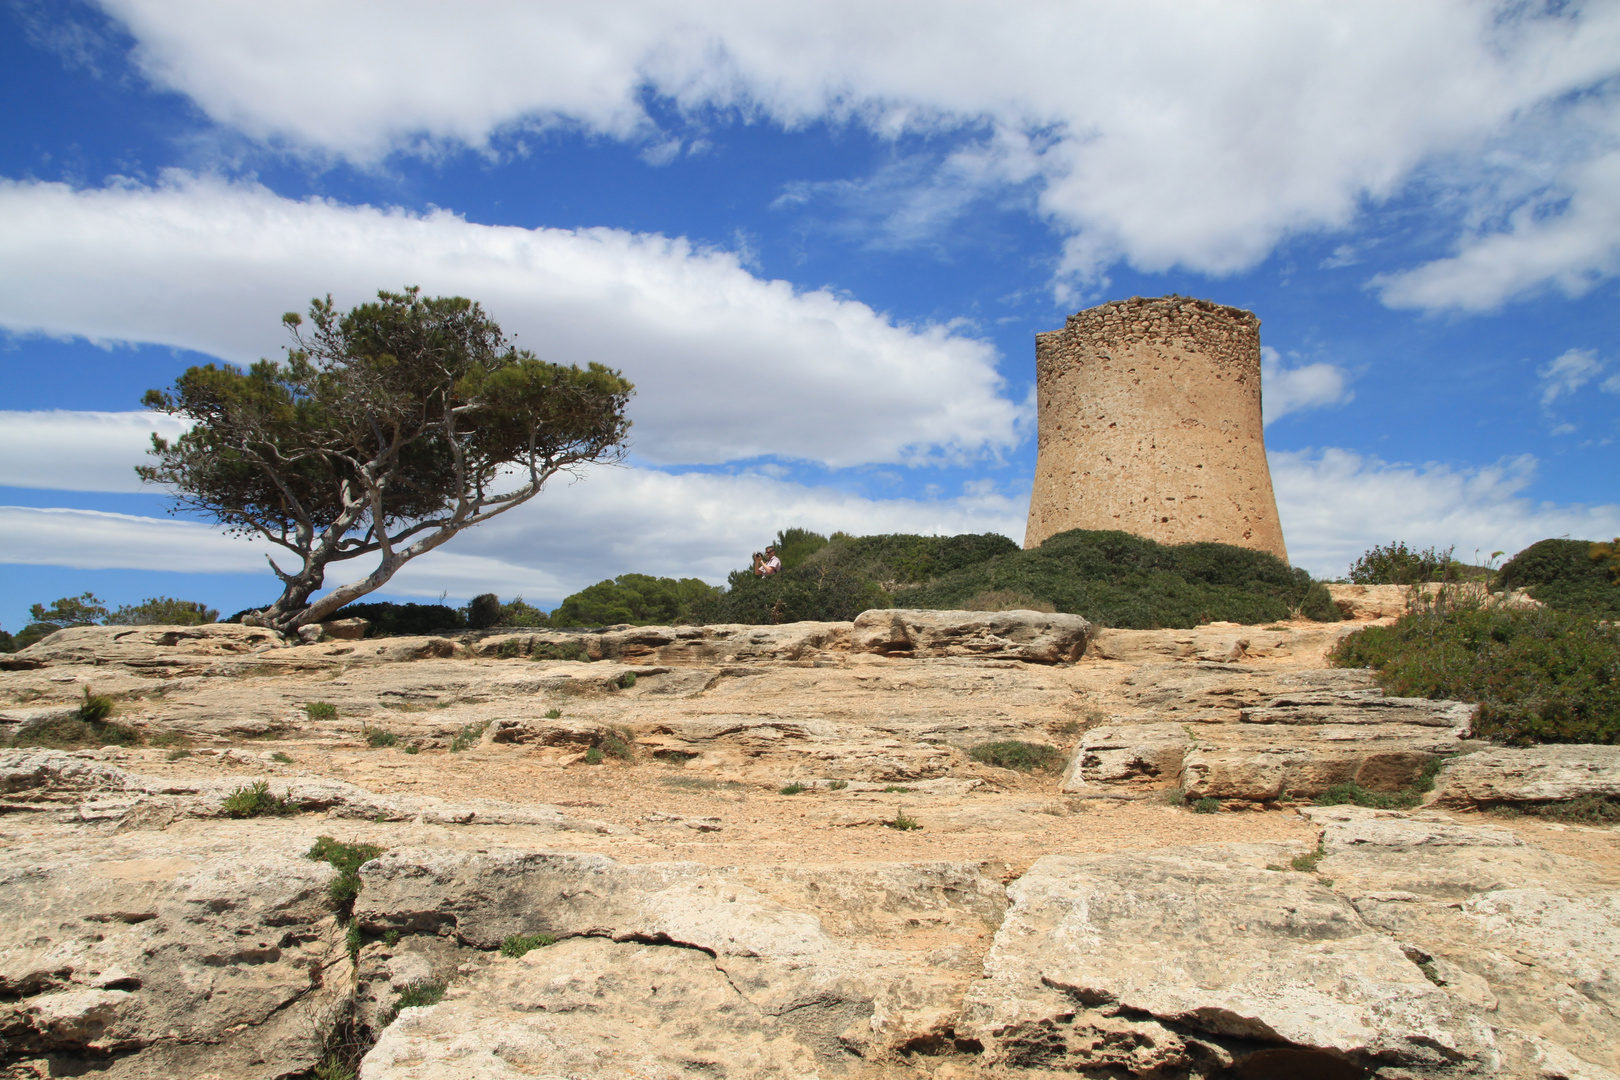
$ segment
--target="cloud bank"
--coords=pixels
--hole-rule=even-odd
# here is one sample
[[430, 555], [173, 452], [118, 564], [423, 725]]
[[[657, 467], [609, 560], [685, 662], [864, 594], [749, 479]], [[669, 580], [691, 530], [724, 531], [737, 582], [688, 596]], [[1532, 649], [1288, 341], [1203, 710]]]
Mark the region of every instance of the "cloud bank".
[[754, 277], [729, 253], [698, 248], [683, 240], [610, 229], [530, 229], [473, 224], [446, 210], [426, 214], [283, 198], [261, 187], [174, 172], [157, 188], [133, 184], [83, 191], [52, 183], [0, 181], [0, 324], [12, 331], [180, 346], [239, 363], [277, 354], [287, 340], [278, 317], [331, 290], [342, 307], [373, 297], [376, 288], [420, 284], [427, 293], [476, 296], [520, 344], [557, 363], [601, 362], [620, 369], [639, 387], [631, 408], [635, 453], [654, 463], [706, 464], [774, 455], [837, 467], [876, 462], [962, 461], [1006, 451], [1021, 441], [1025, 407], [1004, 398], [993, 345], [938, 325], [902, 326], [855, 300]]
[[[295, 153], [374, 164], [391, 153], [519, 146], [528, 131], [560, 127], [645, 144], [653, 160], [670, 160], [714, 119], [767, 120], [789, 128], [824, 121], [861, 124], [882, 135], [952, 133], [969, 141], [940, 168], [948, 192], [1036, 182], [1038, 211], [1066, 238], [1060, 279], [1093, 284], [1120, 258], [1147, 272], [1178, 266], [1215, 275], [1252, 268], [1290, 234], [1347, 228], [1365, 208], [1408, 191], [1457, 211], [1456, 254], [1375, 282], [1391, 305], [1481, 310], [1549, 284], [1573, 293], [1620, 271], [1620, 104], [1611, 81], [1620, 71], [1620, 4], [1595, 2], [1537, 6], [1457, 0], [1188, 5], [1170, 0], [923, 4], [834, 0], [810, 6], [724, 0], [639, 0], [615, 5], [480, 3], [476, 14], [424, 0], [375, 5], [291, 0], [271, 7], [188, 0], [101, 0], [138, 41], [133, 60], [155, 85], [184, 94], [216, 122]], [[648, 95], [673, 105], [694, 129], [661, 130], [644, 106]], [[923, 179], [919, 186], [939, 204], [940, 182]]]

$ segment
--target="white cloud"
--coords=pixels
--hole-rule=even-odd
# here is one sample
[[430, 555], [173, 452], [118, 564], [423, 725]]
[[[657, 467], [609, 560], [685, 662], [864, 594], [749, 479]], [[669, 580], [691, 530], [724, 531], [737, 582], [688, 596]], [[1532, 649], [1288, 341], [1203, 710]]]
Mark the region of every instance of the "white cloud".
[[1510, 555], [1539, 540], [1559, 536], [1592, 539], [1620, 535], [1620, 505], [1561, 505], [1532, 501], [1522, 494], [1534, 477], [1537, 462], [1529, 455], [1508, 459], [1488, 468], [1458, 469], [1438, 463], [1419, 466], [1389, 463], [1338, 448], [1319, 451], [1274, 452], [1269, 455], [1272, 477], [1291, 561], [1321, 577], [1341, 576], [1358, 556], [1374, 545], [1400, 541], [1421, 546], [1455, 547], [1455, 556], [1469, 562], [1499, 550]]
[[129, 492], [148, 490], [134, 474], [134, 466], [147, 462], [146, 454], [153, 432], [171, 440], [184, 432], [189, 425], [163, 414], [136, 412], [91, 412], [54, 410], [50, 411], [0, 411], [0, 486], [82, 491]]
[[[953, 500], [878, 500], [756, 475], [672, 474], [633, 468], [600, 468], [578, 483], [555, 483], [534, 500], [458, 537], [451, 546], [409, 563], [384, 589], [395, 595], [466, 597], [487, 591], [551, 604], [593, 582], [630, 571], [721, 582], [784, 527], [803, 526], [826, 534], [840, 529], [858, 534], [997, 532], [1020, 539], [1027, 515], [1027, 497], [1013, 498], [978, 490]], [[226, 537], [213, 528], [195, 522], [76, 510], [0, 507], [0, 562], [90, 569], [185, 570], [195, 573], [263, 573], [268, 587], [275, 585], [263, 560], [268, 544]], [[328, 573], [333, 586], [370, 571], [364, 559]]]
[[[1178, 265], [1220, 274], [1255, 266], [1287, 234], [1346, 227], [1365, 204], [1394, 196], [1428, 163], [1431, 181], [1453, 190], [1452, 162], [1494, 159], [1526, 129], [1578, 125], [1512, 167], [1571, 198], [1567, 211], [1524, 218], [1504, 234], [1474, 237], [1456, 257], [1383, 284], [1389, 302], [1422, 306], [1489, 306], [1548, 280], [1570, 291], [1617, 270], [1612, 167], [1614, 97], [1591, 92], [1620, 71], [1620, 4], [1572, 4], [1554, 18], [1525, 5], [1463, 1], [1188, 5], [1174, 0], [1099, 0], [1085, 5], [968, 0], [950, 5], [833, 0], [808, 6], [733, 0], [643, 0], [609, 5], [488, 2], [469, 9], [418, 0], [376, 6], [291, 0], [272, 6], [185, 0], [102, 0], [138, 40], [136, 61], [156, 84], [187, 95], [214, 120], [276, 145], [371, 163], [393, 151], [473, 145], [532, 127], [575, 126], [656, 149], [669, 143], [640, 104], [646, 90], [708, 122], [716, 110], [787, 125], [853, 120], [886, 137], [906, 132], [975, 132], [985, 177], [1010, 183], [1040, 177], [1040, 209], [1067, 238], [1062, 273], [1092, 283], [1118, 258], [1150, 272]], [[925, 208], [938, 220], [964, 188], [953, 180]]]
[[1595, 350], [1589, 349], [1570, 349], [1557, 357], [1546, 366], [1538, 370], [1542, 386], [1541, 404], [1545, 407], [1550, 406], [1560, 397], [1574, 393], [1589, 382], [1601, 372], [1603, 364], [1597, 360]]
[[993, 346], [942, 327], [898, 325], [858, 301], [753, 277], [732, 253], [696, 248], [685, 240], [607, 229], [530, 229], [476, 225], [444, 210], [425, 215], [282, 198], [260, 187], [176, 173], [155, 189], [133, 184], [79, 192], [60, 184], [0, 181], [0, 324], [14, 331], [165, 344], [242, 362], [277, 354], [286, 341], [278, 316], [330, 290], [343, 307], [371, 297], [377, 289], [419, 284], [430, 294], [457, 293], [477, 298], [522, 345], [558, 363], [600, 361], [622, 369], [639, 387], [631, 409], [635, 452], [657, 463], [715, 463], [764, 455], [813, 460], [830, 466], [968, 458], [1016, 446], [1027, 409], [1004, 398]]
[[1375, 276], [1370, 283], [1388, 305], [1399, 308], [1493, 310], [1506, 302], [1550, 285], [1570, 297], [1580, 297], [1600, 282], [1620, 273], [1620, 152], [1612, 152], [1572, 168], [1539, 198], [1524, 200], [1509, 214], [1503, 227], [1473, 231], [1459, 245], [1459, 253], [1408, 271]]
[[1276, 420], [1293, 412], [1347, 402], [1354, 397], [1348, 388], [1349, 376], [1345, 369], [1323, 362], [1318, 362], [1290, 368], [1284, 367], [1279, 352], [1268, 346], [1262, 346], [1262, 394], [1263, 424], [1268, 426]]

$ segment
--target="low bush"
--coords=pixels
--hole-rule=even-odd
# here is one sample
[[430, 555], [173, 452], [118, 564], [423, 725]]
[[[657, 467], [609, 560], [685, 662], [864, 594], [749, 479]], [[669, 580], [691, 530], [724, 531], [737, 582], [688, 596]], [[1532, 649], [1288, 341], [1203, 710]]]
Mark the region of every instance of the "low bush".
[[1620, 618], [1620, 584], [1613, 565], [1615, 545], [1578, 540], [1548, 539], [1532, 545], [1514, 556], [1500, 571], [1497, 582], [1504, 588], [1527, 590], [1532, 597], [1556, 610], [1606, 619]]
[[1390, 627], [1370, 627], [1345, 638], [1329, 656], [1339, 666], [1373, 668], [1381, 687], [1392, 695], [1478, 702], [1480, 709], [1474, 727], [1475, 735], [1514, 745], [1541, 743], [1620, 743], [1620, 628], [1588, 615], [1550, 609], [1511, 609], [1491, 604], [1450, 602], [1443, 596], [1438, 602], [1410, 611]]
[[352, 914], [352, 907], [361, 887], [358, 871], [363, 864], [382, 855], [385, 849], [369, 843], [346, 843], [322, 834], [305, 856], [310, 860], [327, 862], [338, 871], [338, 876], [328, 885], [328, 896], [342, 917], [347, 918]]
[[635, 686], [637, 681], [637, 676], [635, 672], [625, 672], [617, 681], [617, 685], [622, 689], [629, 689]]
[[271, 760], [281, 764], [292, 764], [294, 759], [282, 751], [278, 751], [271, 754]]
[[1420, 805], [1425, 794], [1434, 789], [1436, 777], [1445, 759], [1437, 756], [1430, 759], [1410, 786], [1394, 792], [1369, 790], [1354, 782], [1346, 782], [1329, 788], [1314, 800], [1317, 805], [1325, 806], [1350, 804], [1381, 809], [1407, 809]]
[[362, 728], [362, 738], [370, 748], [385, 748], [395, 746], [398, 741], [398, 736], [394, 733], [382, 728], [366, 726]]
[[367, 637], [410, 636], [423, 636], [442, 632], [468, 629], [466, 617], [462, 611], [442, 604], [375, 602], [348, 605], [329, 616], [333, 620], [364, 618], [370, 624], [367, 630]]
[[922, 825], [918, 820], [908, 815], [904, 808], [896, 811], [896, 816], [891, 820], [882, 823], [885, 827], [901, 831], [911, 831], [921, 829]]
[[332, 704], [324, 701], [307, 703], [304, 707], [307, 716], [314, 720], [331, 720], [336, 718], [338, 709]]
[[1442, 551], [1431, 547], [1423, 550], [1409, 549], [1404, 542], [1392, 542], [1387, 545], [1376, 546], [1363, 553], [1349, 569], [1348, 578], [1354, 584], [1382, 584], [1411, 585], [1420, 583], [1459, 580], [1464, 568], [1452, 558], [1453, 547]]
[[1559, 802], [1494, 806], [1490, 808], [1493, 812], [1506, 816], [1528, 815], [1562, 822], [1595, 825], [1608, 825], [1620, 823], [1620, 798], [1595, 794], [1588, 794], [1569, 800]]
[[593, 766], [602, 764], [604, 760], [604, 756], [602, 751], [599, 747], [593, 746], [588, 748], [583, 757], [584, 764]]
[[1063, 755], [1058, 749], [1049, 745], [1018, 740], [1000, 740], [975, 745], [969, 749], [969, 755], [973, 760], [993, 766], [1027, 772], [1045, 772], [1054, 771], [1062, 767]]
[[631, 761], [634, 756], [630, 741], [623, 732], [606, 734], [599, 743], [599, 748], [604, 755], [626, 762]]
[[513, 934], [503, 940], [499, 948], [500, 955], [510, 958], [519, 958], [534, 950], [555, 944], [558, 938], [549, 933], [541, 932], [533, 935]]
[[1035, 549], [1008, 551], [893, 595], [895, 606], [947, 609], [958, 608], [988, 593], [1016, 594], [1052, 606], [1056, 611], [1079, 614], [1098, 625], [1137, 629], [1188, 628], [1212, 621], [1263, 623], [1299, 616], [1320, 621], [1338, 621], [1342, 616], [1323, 585], [1268, 553], [1224, 544], [1200, 543], [1168, 546], [1121, 531], [1072, 530], [1052, 536]]
[[597, 583], [565, 598], [550, 616], [551, 625], [561, 627], [597, 627], [624, 623], [638, 625], [676, 625], [693, 623], [695, 610], [712, 600], [718, 589], [697, 578], [674, 579], [631, 573]]
[[1210, 797], [1202, 797], [1191, 803], [1191, 810], [1196, 813], [1209, 814], [1218, 812], [1221, 808], [1220, 800]]
[[806, 790], [805, 784], [794, 782], [784, 786], [779, 789], [779, 794], [788, 796], [800, 794]]
[[168, 752], [165, 756], [165, 760], [171, 762], [190, 757], [192, 752], [188, 749], [182, 748], [176, 748]]
[[222, 811], [226, 816], [237, 819], [294, 814], [298, 812], [298, 805], [270, 792], [268, 781], [259, 780], [249, 785], [237, 787], [221, 804]]
[[189, 747], [193, 742], [186, 734], [171, 729], [152, 733], [148, 735], [147, 740], [148, 745], [161, 748], [166, 747]]
[[455, 753], [463, 752], [479, 743], [484, 732], [489, 727], [489, 721], [485, 720], [463, 726], [457, 734], [453, 737], [449, 746], [450, 752]]
[[218, 622], [219, 611], [199, 602], [183, 600], [170, 597], [156, 597], [147, 599], [138, 604], [122, 606], [106, 617], [106, 625], [199, 625]]
[[559, 719], [562, 714], [560, 709], [554, 707], [546, 710], [544, 714], [543, 714], [546, 719]]
[[140, 742], [140, 733], [131, 727], [106, 718], [114, 711], [111, 699], [101, 695], [92, 695], [86, 687], [84, 700], [73, 716], [31, 722], [21, 727], [10, 742], [14, 748], [35, 747], [62, 749], [108, 746], [134, 746]]
[[590, 658], [584, 646], [576, 642], [535, 642], [530, 653], [530, 659], [536, 661], [566, 661], [589, 662]]

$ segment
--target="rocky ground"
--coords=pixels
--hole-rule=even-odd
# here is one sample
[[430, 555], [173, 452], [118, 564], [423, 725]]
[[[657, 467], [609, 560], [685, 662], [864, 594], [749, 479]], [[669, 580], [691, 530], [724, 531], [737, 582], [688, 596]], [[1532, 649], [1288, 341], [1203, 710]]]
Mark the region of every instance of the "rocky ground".
[[[289, 646], [252, 627], [86, 628], [61, 632], [12, 658], [0, 674], [0, 727], [9, 738], [72, 713], [86, 688], [112, 696], [143, 744], [77, 751], [0, 750], [0, 1054], [6, 1076], [301, 1077], [346, 1054], [366, 1080], [549, 1077], [1617, 1077], [1620, 1068], [1620, 833], [1534, 812], [1620, 793], [1620, 754], [1610, 747], [1498, 748], [1470, 740], [1468, 706], [1382, 698], [1365, 672], [1327, 668], [1323, 653], [1355, 624], [1094, 632], [1072, 615], [874, 612], [852, 623], [325, 641]], [[1314, 804], [1334, 784], [1414, 792], [1439, 763], [1434, 789], [1405, 811]], [[383, 852], [360, 868], [358, 895], [332, 897], [340, 870], [305, 856], [321, 835]], [[969, 750], [996, 739], [1055, 746], [1057, 768], [1028, 773], [975, 761]], [[228, 799], [260, 780], [286, 813], [231, 818]], [[1388, 597], [1352, 599], [1374, 615]]]

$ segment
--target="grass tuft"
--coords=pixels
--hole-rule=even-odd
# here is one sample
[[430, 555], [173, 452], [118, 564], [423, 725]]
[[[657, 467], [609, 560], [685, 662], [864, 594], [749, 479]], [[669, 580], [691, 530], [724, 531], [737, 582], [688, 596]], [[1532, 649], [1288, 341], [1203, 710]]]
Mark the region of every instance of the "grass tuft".
[[277, 751], [270, 754], [271, 760], [281, 764], [292, 764], [295, 760], [283, 751]]
[[344, 843], [323, 834], [305, 855], [307, 859], [326, 862], [339, 871], [339, 876], [328, 885], [328, 895], [339, 912], [346, 916], [350, 913], [361, 886], [358, 871], [363, 864], [383, 854], [384, 849], [376, 845], [365, 843]]
[[519, 958], [536, 949], [556, 944], [557, 937], [549, 933], [542, 932], [533, 935], [513, 934], [504, 939], [500, 946], [500, 955], [511, 958]]
[[402, 989], [394, 1004], [379, 1016], [380, 1023], [385, 1026], [393, 1021], [404, 1008], [432, 1006], [442, 1000], [447, 988], [443, 981], [429, 980], [413, 983]]
[[457, 734], [453, 737], [449, 747], [450, 753], [458, 753], [463, 752], [476, 745], [489, 725], [489, 720], [464, 725]]
[[560, 718], [562, 714], [560, 709], [554, 707], [547, 710], [544, 714], [544, 718], [554, 720]]
[[923, 827], [918, 820], [908, 815], [903, 808], [897, 811], [894, 819], [882, 823], [885, 827], [901, 831], [908, 831], [917, 830]]
[[1211, 814], [1219, 812], [1221, 808], [1220, 800], [1210, 797], [1197, 798], [1191, 805], [1192, 812], [1203, 814]]
[[978, 744], [969, 749], [969, 756], [975, 761], [992, 766], [1026, 772], [1048, 772], [1058, 770], [1062, 764], [1062, 753], [1051, 745], [1015, 740], [1000, 740]]
[[604, 755], [600, 748], [594, 746], [587, 749], [582, 760], [588, 765], [601, 765], [604, 760]]
[[267, 781], [259, 780], [250, 785], [237, 787], [222, 803], [222, 811], [229, 817], [236, 819], [286, 815], [298, 812], [298, 805], [272, 794]]
[[796, 795], [806, 791], [805, 784], [794, 782], [779, 788], [779, 794], [784, 795]]
[[392, 747], [399, 741], [395, 733], [382, 728], [363, 726], [362, 731], [362, 738], [368, 746], [374, 749]]
[[328, 720], [335, 719], [337, 715], [337, 709], [332, 703], [322, 701], [306, 703], [304, 707], [307, 716], [313, 720]]
[[848, 781], [845, 779], [836, 779], [831, 781], [828, 786], [829, 790], [838, 791], [848, 788]]

